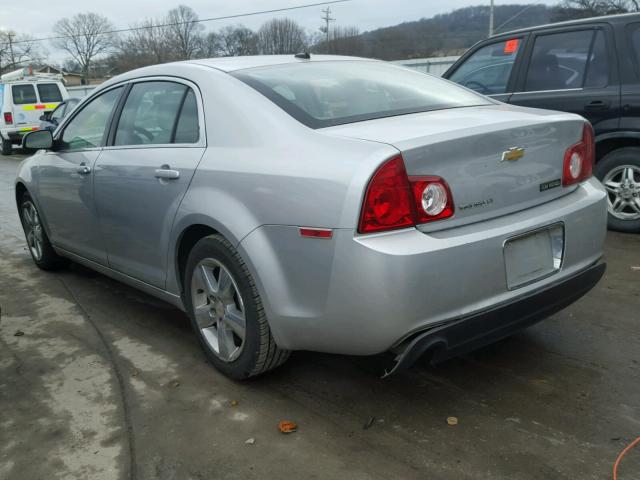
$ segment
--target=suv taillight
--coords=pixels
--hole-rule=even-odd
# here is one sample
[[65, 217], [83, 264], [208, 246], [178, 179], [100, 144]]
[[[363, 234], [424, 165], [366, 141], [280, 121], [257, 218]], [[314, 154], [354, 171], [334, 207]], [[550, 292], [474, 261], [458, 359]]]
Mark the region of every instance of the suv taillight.
[[12, 112], [5, 112], [4, 115], [4, 120], [5, 124], [10, 125], [8, 124], [13, 124]]
[[593, 167], [595, 152], [594, 135], [592, 127], [589, 123], [585, 123], [583, 128], [582, 139], [577, 143], [567, 149], [564, 156], [563, 169], [562, 186], [568, 186], [581, 182], [592, 176]]
[[403, 158], [399, 155], [392, 158], [379, 167], [371, 179], [366, 192], [362, 208], [358, 229], [359, 233], [371, 233], [409, 227], [418, 224], [451, 217], [454, 212], [453, 202], [450, 190], [447, 184], [441, 177], [433, 176], [407, 176]]

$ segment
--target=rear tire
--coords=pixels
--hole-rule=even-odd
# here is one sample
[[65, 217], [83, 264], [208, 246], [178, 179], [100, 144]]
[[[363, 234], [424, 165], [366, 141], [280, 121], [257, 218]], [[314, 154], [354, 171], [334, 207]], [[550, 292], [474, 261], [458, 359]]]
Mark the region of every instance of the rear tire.
[[261, 300], [253, 279], [241, 257], [232, 245], [222, 235], [210, 235], [198, 241], [189, 254], [184, 277], [184, 302], [195, 332], [210, 362], [221, 372], [232, 379], [243, 380], [266, 372], [277, 367], [286, 361], [291, 352], [279, 348], [272, 336]]
[[12, 145], [11, 141], [6, 139], [2, 138], [1, 145], [1, 154], [5, 156], [11, 155], [12, 153]]
[[640, 233], [640, 147], [625, 147], [610, 152], [597, 162], [594, 168], [595, 175], [604, 184], [608, 197], [608, 229], [628, 233]]
[[35, 264], [41, 269], [50, 271], [57, 270], [66, 266], [70, 261], [56, 254], [49, 240], [43, 225], [40, 214], [37, 209], [33, 201], [28, 193], [24, 193], [20, 201], [19, 208], [19, 214], [27, 242], [30, 253]]

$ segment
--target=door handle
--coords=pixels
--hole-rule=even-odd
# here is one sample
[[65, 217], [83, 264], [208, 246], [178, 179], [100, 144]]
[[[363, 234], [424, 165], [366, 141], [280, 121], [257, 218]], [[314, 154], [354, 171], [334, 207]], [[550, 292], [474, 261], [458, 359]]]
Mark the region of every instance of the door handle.
[[590, 111], [599, 111], [608, 110], [610, 106], [610, 102], [600, 101], [601, 100], [597, 100], [591, 102], [584, 106], [585, 110]]
[[155, 177], [161, 179], [171, 180], [178, 179], [180, 175], [179, 171], [168, 168], [168, 166], [163, 166], [162, 168], [158, 169], [155, 170]]
[[85, 175], [91, 173], [91, 168], [88, 166], [83, 162], [78, 167], [76, 171], [79, 174]]

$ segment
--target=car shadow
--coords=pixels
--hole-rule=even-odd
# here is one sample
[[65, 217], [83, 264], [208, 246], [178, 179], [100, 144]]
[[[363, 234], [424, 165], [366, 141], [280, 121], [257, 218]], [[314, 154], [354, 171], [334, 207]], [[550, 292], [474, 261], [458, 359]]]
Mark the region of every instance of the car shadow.
[[[430, 382], [452, 383], [465, 382], [469, 377], [479, 384], [492, 378], [498, 374], [525, 377], [538, 375], [546, 354], [550, 363], [556, 354], [547, 351], [540, 336], [528, 330], [484, 347], [464, 356], [433, 365], [427, 355], [421, 358], [412, 366], [385, 379], [380, 379], [394, 364], [394, 356], [389, 352], [371, 356], [353, 356], [304, 351], [293, 352], [289, 360], [281, 367], [249, 382], [252, 388], [283, 383], [289, 384], [299, 378], [338, 377], [351, 380], [360, 379], [395, 388], [404, 383], [410, 386], [415, 384], [416, 377], [430, 378]], [[155, 334], [181, 340], [190, 339], [192, 354], [204, 357], [191, 330], [190, 321], [185, 313], [162, 301], [78, 264], [72, 264], [67, 272], [61, 274], [82, 283], [85, 295], [93, 295], [110, 304], [108, 296], [118, 302], [120, 311], [125, 312], [130, 324], [119, 322], [119, 328], [132, 328], [137, 327], [153, 329]], [[212, 373], [218, 374], [211, 365]]]

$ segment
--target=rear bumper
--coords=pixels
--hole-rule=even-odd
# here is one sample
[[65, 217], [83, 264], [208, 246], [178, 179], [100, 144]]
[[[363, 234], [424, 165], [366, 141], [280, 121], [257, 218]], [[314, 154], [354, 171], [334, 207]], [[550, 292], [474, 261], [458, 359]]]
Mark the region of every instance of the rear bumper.
[[433, 352], [432, 363], [438, 363], [499, 340], [528, 327], [561, 310], [577, 300], [593, 288], [602, 277], [606, 269], [606, 264], [598, 262], [568, 279], [553, 284], [544, 289], [524, 295], [506, 303], [475, 314], [434, 327], [411, 338], [395, 349], [398, 353], [395, 365], [388, 375], [409, 366], [428, 351]]
[[[310, 350], [353, 355], [371, 355], [394, 349], [421, 333], [458, 319], [466, 319], [568, 281], [598, 262], [603, 254], [607, 212], [606, 197], [602, 184], [591, 178], [563, 197], [529, 209], [485, 221], [431, 233], [423, 233], [414, 228], [381, 234], [359, 236], [349, 229], [336, 229], [331, 240], [301, 238], [297, 227], [272, 225], [258, 228], [242, 240], [238, 247], [256, 281], [274, 338], [280, 347], [292, 350]], [[511, 291], [507, 286], [503, 244], [512, 237], [556, 224], [564, 224], [565, 248], [561, 269], [554, 274]]]

